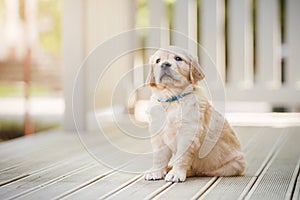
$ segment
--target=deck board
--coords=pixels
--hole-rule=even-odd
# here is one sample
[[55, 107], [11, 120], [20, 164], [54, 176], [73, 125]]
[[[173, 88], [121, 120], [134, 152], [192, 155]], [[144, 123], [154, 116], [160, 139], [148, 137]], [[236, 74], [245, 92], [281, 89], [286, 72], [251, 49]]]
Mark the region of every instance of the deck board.
[[[46, 144], [44, 149], [42, 146], [38, 145], [31, 144], [31, 147], [26, 147], [30, 149], [28, 153], [27, 150], [28, 149], [18, 150], [24, 153], [18, 153], [18, 157], [22, 157], [22, 161], [15, 167], [5, 171], [0, 174], [0, 185], [5, 185], [5, 183], [10, 181], [11, 179], [15, 179], [19, 176], [30, 175], [36, 174], [42, 171], [44, 171], [61, 164], [66, 162], [70, 162], [75, 157], [81, 157], [85, 154], [85, 157], [89, 157], [86, 152], [83, 152], [80, 144], [77, 139], [72, 137], [68, 136], [68, 140], [64, 140], [64, 136], [62, 136], [62, 140], [59, 139], [60, 135], [59, 133], [53, 133], [58, 137], [54, 140], [49, 140], [47, 146]], [[6, 161], [6, 165], [14, 165], [17, 158], [7, 159]], [[71, 145], [66, 148], [63, 148], [68, 141]], [[49, 139], [55, 136], [50, 135]], [[45, 135], [47, 139], [49, 135]], [[15, 155], [12, 152], [12, 157]], [[37, 144], [40, 142], [36, 140]], [[40, 140], [43, 141], [43, 139]]]
[[17, 189], [19, 194], [28, 193], [34, 191], [53, 183], [60, 179], [70, 175], [78, 171], [88, 167], [97, 165], [99, 164], [89, 157], [83, 158], [85, 157], [80, 157], [77, 159], [71, 160], [60, 163], [36, 173], [31, 173], [31, 175], [18, 181], [13, 184], [8, 184], [2, 187], [0, 192], [0, 196], [3, 197], [14, 196]]
[[[122, 169], [126, 170], [128, 166], [136, 164], [133, 157], [119, 158], [125, 165], [117, 172], [112, 167], [105, 166], [94, 159], [84, 147], [77, 134], [58, 131], [44, 133], [7, 142], [0, 143], [0, 199], [46, 199], [50, 198], [59, 199], [166, 199], [217, 199], [221, 197], [225, 199], [236, 199], [240, 198], [253, 199], [285, 199], [299, 199], [299, 181], [300, 149], [297, 145], [300, 140], [300, 128], [296, 127], [287, 128], [237, 127], [238, 136], [242, 144], [248, 165], [245, 176], [237, 177], [200, 177], [188, 178], [185, 183], [167, 183], [163, 180], [151, 182], [144, 180], [141, 174], [122, 172]], [[106, 141], [97, 141], [97, 135], [87, 132], [85, 143], [101, 155], [105, 151], [105, 157], [113, 161], [119, 159], [117, 153], [112, 150]], [[130, 152], [149, 152], [149, 146], [146, 142], [136, 143], [135, 139], [121, 138], [115, 128], [110, 128], [111, 133], [110, 140], [114, 140], [121, 149], [130, 146]]]
[[66, 174], [56, 181], [44, 186], [45, 187], [41, 187], [22, 198], [33, 199], [44, 199], [48, 197], [52, 197], [58, 199], [73, 193], [84, 187], [86, 187], [94, 181], [102, 178], [113, 172], [113, 171], [110, 170], [104, 167], [102, 167], [98, 165], [93, 165], [90, 167], [88, 167], [77, 171], [69, 175]]
[[281, 147], [275, 153], [275, 154], [270, 161], [259, 178], [257, 180], [251, 189], [246, 199], [286, 199], [291, 199], [292, 192], [288, 192], [288, 188], [294, 186], [295, 182], [291, 182], [294, 171], [298, 172], [299, 168], [298, 162], [299, 164], [300, 147], [299, 149], [300, 134], [290, 129], [290, 133], [286, 136], [288, 137]]

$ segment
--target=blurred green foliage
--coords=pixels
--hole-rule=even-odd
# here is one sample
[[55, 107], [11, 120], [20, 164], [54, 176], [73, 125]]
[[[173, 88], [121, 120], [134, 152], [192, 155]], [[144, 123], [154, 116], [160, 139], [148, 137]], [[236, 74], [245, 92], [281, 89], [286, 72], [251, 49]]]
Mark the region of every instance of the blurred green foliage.
[[1, 82], [0, 85], [0, 97], [5, 97], [12, 96], [17, 97], [15, 96], [19, 97], [22, 96], [23, 88], [18, 85], [13, 84], [6, 82]]
[[40, 42], [44, 50], [55, 55], [60, 57], [61, 55], [61, 19], [62, 5], [62, 1], [60, 0], [39, 0], [38, 3], [38, 15], [39, 25], [43, 27], [45, 27], [40, 29]]
[[[137, 0], [137, 7], [138, 7], [136, 15], [136, 27], [139, 28], [143, 28], [148, 27], [149, 23], [149, 13], [148, 4], [147, 6], [148, 1], [146, 0]], [[167, 13], [169, 19], [172, 20], [172, 15], [171, 11], [172, 5], [176, 0], [163, 0], [164, 3], [166, 3]]]
[[[62, 1], [60, 0], [38, 0], [37, 2], [38, 16], [38, 23], [40, 30], [39, 37], [41, 45], [45, 51], [50, 53], [56, 56], [61, 56], [61, 19], [62, 5]], [[5, 16], [5, 0], [0, 0], [0, 24], [4, 22]], [[20, 16], [22, 19], [22, 13], [20, 10]], [[42, 28], [40, 27], [44, 27], [47, 26], [46, 28]]]
[[[3, 97], [23, 97], [24, 95], [24, 86], [23, 84], [7, 82], [0, 82], [0, 98]], [[47, 95], [47, 96], [51, 95], [51, 91], [48, 87], [38, 84], [31, 84], [30, 87], [30, 97], [39, 96]], [[55, 94], [54, 91], [53, 94]]]

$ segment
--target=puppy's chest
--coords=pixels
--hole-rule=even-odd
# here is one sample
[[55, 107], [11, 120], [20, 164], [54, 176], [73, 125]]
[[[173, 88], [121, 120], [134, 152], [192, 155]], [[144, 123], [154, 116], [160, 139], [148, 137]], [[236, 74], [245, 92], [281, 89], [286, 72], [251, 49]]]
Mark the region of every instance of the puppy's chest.
[[173, 103], [175, 104], [170, 104], [169, 106], [164, 108], [164, 110], [166, 118], [166, 123], [167, 127], [172, 128], [178, 128], [180, 125], [182, 121], [183, 116], [182, 107], [180, 104], [181, 103]]
[[184, 126], [189, 126], [195, 124], [197, 124], [199, 120], [199, 111], [197, 106], [196, 103], [192, 102], [192, 103], [184, 101], [176, 101], [178, 102], [170, 103], [164, 103], [153, 106], [151, 110], [150, 109], [151, 121], [151, 126], [158, 128], [156, 129], [164, 130], [164, 132], [170, 132], [174, 135]]

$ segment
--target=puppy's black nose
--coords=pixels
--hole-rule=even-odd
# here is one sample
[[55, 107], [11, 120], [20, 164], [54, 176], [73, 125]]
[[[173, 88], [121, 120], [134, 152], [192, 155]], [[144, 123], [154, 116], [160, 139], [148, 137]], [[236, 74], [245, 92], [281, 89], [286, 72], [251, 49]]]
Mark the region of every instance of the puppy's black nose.
[[167, 62], [163, 62], [165, 63], [162, 63], [161, 67], [162, 69], [166, 69], [172, 66], [171, 65], [171, 64]]

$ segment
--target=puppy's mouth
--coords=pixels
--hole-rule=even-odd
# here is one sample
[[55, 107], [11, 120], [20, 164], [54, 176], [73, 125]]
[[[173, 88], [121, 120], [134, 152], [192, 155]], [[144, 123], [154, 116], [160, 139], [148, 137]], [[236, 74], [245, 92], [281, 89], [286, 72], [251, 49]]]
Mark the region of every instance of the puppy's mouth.
[[164, 71], [165, 72], [161, 72], [160, 77], [159, 81], [160, 79], [160, 82], [174, 80], [176, 79], [168, 72]]

